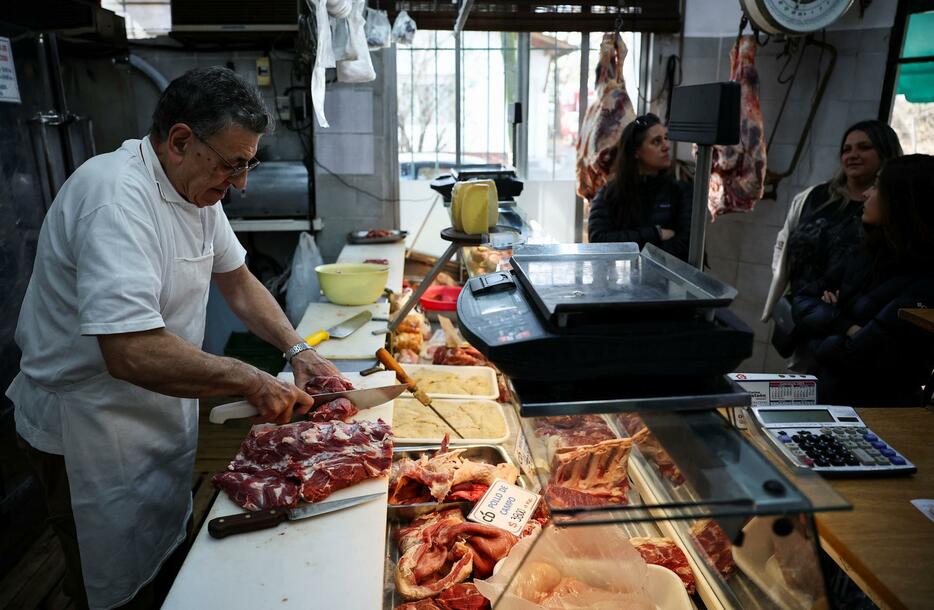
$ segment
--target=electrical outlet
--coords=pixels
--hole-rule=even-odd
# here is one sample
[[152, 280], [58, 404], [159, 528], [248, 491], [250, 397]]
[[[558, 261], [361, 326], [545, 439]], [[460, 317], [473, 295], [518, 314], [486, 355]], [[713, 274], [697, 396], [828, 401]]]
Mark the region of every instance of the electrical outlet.
[[268, 57], [263, 56], [256, 59], [256, 78], [257, 86], [263, 87], [271, 85], [270, 61]]
[[277, 114], [278, 118], [282, 121], [291, 121], [291, 105], [289, 96], [277, 96], [275, 101]]

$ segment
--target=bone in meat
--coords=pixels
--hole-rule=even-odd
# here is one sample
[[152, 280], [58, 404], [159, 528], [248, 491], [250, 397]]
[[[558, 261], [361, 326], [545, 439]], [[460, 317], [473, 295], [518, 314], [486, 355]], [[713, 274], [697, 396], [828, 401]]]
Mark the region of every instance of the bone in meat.
[[749, 212], [763, 196], [766, 170], [766, 143], [759, 97], [759, 78], [755, 65], [756, 42], [753, 36], [742, 36], [731, 51], [731, 80], [740, 82], [741, 88], [741, 107], [740, 142], [735, 145], [713, 147], [712, 166], [708, 196], [708, 208], [714, 221], [718, 215], [734, 212]]
[[601, 45], [595, 80], [596, 96], [595, 102], [587, 108], [577, 144], [577, 194], [585, 199], [592, 199], [609, 178], [616, 155], [617, 144], [625, 126], [635, 118], [633, 105], [627, 93], [623, 77], [623, 64], [627, 50], [619, 35], [613, 32], [605, 34]]

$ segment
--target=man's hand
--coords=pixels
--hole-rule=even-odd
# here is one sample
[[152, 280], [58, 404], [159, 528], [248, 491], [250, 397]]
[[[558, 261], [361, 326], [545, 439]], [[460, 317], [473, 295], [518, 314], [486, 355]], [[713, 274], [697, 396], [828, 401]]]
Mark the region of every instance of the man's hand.
[[335, 366], [328, 360], [319, 355], [313, 350], [305, 350], [295, 355], [291, 360], [291, 364], [294, 372], [295, 385], [300, 388], [304, 389], [308, 381], [312, 378], [318, 376], [340, 376], [341, 374]]
[[839, 295], [839, 290], [834, 292], [826, 291], [825, 290], [821, 298], [822, 301], [829, 304], [835, 305], [838, 303]]
[[675, 237], [675, 231], [665, 228], [660, 229], [660, 236], [662, 241], [666, 241], [671, 239]]
[[862, 329], [862, 327], [854, 324], [849, 327], [846, 333], [848, 337], [852, 337]]
[[262, 371], [257, 371], [256, 381], [244, 395], [248, 402], [255, 406], [259, 412], [259, 416], [264, 421], [279, 424], [286, 424], [291, 422], [293, 414], [302, 415], [306, 414], [314, 404], [313, 398], [294, 385], [282, 381]]

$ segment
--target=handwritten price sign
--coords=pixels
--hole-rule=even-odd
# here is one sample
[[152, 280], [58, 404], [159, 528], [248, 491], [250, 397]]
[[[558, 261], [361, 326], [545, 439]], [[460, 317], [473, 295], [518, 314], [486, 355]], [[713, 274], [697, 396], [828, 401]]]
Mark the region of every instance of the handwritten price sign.
[[518, 537], [531, 517], [540, 499], [538, 495], [511, 484], [501, 479], [496, 479], [481, 500], [477, 502], [467, 517], [471, 521], [490, 525], [511, 532]]

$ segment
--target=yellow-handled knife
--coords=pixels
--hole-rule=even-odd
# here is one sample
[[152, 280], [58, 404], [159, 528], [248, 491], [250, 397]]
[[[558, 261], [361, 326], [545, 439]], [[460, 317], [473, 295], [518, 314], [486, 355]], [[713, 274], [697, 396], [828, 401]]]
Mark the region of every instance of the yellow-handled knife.
[[363, 311], [327, 329], [323, 329], [311, 334], [305, 338], [305, 342], [312, 346], [315, 346], [323, 342], [332, 338], [337, 339], [342, 339], [348, 336], [371, 320], [373, 314], [369, 311]]

